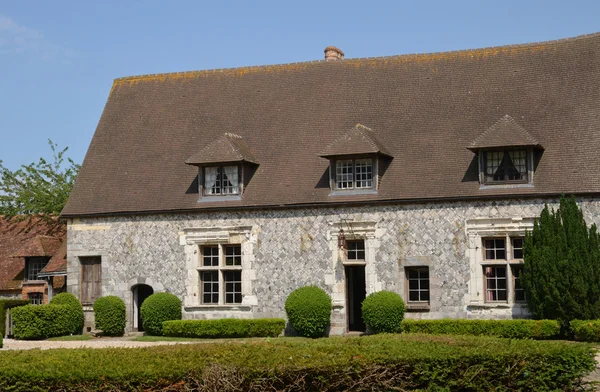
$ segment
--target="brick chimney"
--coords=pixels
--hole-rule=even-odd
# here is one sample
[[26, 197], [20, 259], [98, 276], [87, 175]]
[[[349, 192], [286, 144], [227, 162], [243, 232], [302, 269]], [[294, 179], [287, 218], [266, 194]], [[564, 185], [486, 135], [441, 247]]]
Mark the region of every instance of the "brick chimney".
[[325, 60], [328, 61], [335, 61], [340, 60], [344, 58], [344, 52], [338, 48], [334, 46], [329, 46], [324, 49], [325, 56]]

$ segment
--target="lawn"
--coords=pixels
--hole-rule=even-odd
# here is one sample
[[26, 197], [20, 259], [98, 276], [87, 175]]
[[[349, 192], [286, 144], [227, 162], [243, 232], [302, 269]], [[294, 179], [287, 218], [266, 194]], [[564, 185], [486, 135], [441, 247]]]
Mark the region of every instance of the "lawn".
[[87, 334], [84, 334], [80, 335], [71, 335], [56, 337], [49, 338], [46, 340], [51, 341], [85, 341], [94, 339], [95, 338], [91, 335]]
[[398, 334], [357, 337], [337, 337], [318, 339], [292, 338], [266, 338], [221, 342], [128, 349], [61, 349], [41, 351], [0, 352], [0, 390], [22, 391], [41, 390], [81, 391], [204, 390], [209, 391], [262, 390], [283, 391], [308, 390], [323, 391], [424, 390], [444, 387], [453, 390], [485, 391], [494, 390], [574, 390], [582, 376], [594, 368], [594, 348], [589, 344], [558, 341], [535, 341], [481, 337]]

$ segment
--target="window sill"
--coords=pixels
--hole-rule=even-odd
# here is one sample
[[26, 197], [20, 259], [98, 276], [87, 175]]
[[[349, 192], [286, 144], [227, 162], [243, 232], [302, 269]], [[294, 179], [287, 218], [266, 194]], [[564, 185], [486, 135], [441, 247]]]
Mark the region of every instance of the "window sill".
[[240, 195], [228, 195], [226, 196], [202, 196], [198, 201], [199, 203], [206, 202], [219, 202], [234, 201], [238, 201], [242, 200]]
[[237, 310], [242, 311], [250, 311], [252, 307], [250, 306], [252, 305], [236, 304], [215, 305], [202, 305], [188, 306], [184, 306], [184, 311], [205, 311], [209, 310], [218, 311], [233, 311]]
[[481, 184], [479, 189], [482, 190], [505, 189], [516, 188], [534, 188], [534, 185], [530, 183], [499, 183], [497, 184]]
[[343, 261], [343, 265], [346, 266], [366, 266], [366, 261]]
[[334, 190], [330, 192], [329, 196], [347, 196], [360, 195], [364, 195], [377, 194], [378, 193], [376, 189], [351, 189], [347, 190]]
[[406, 311], [411, 312], [425, 312], [430, 310], [430, 304], [428, 303], [407, 303], [406, 306]]
[[26, 285], [38, 285], [45, 284], [48, 282], [45, 280], [26, 280], [21, 284]]

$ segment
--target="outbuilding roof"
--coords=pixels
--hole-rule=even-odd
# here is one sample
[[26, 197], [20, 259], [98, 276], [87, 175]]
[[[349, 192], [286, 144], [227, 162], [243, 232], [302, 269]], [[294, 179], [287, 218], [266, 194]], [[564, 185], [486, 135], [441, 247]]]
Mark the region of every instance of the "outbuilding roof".
[[[138, 76], [116, 79], [63, 215], [67, 217], [177, 211], [201, 211], [206, 209], [312, 205], [330, 205], [341, 203], [533, 196], [567, 193], [600, 193], [600, 43], [599, 33], [564, 40], [451, 52], [313, 62]], [[336, 153], [337, 144], [357, 123], [374, 130], [377, 139], [393, 158], [379, 180], [377, 193], [358, 195], [329, 195], [329, 162], [318, 155], [329, 147]], [[185, 162], [198, 164], [240, 156], [226, 145], [237, 138], [222, 139], [225, 132], [238, 135], [251, 150], [258, 167], [238, 200], [198, 202], [197, 168]], [[476, 154], [466, 149], [516, 142], [543, 145], [536, 158], [533, 187], [480, 187]], [[220, 155], [202, 149], [221, 140]]]

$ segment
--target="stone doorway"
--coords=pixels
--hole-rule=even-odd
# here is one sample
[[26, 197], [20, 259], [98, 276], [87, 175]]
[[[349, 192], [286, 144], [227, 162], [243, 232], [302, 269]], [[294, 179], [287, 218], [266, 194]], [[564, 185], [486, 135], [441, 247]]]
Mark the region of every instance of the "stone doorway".
[[366, 328], [362, 318], [362, 313], [361, 306], [366, 296], [365, 265], [359, 266], [345, 266], [346, 290], [346, 303], [347, 325], [347, 332], [358, 331], [364, 332]]
[[140, 284], [132, 287], [133, 297], [133, 331], [143, 331], [142, 321], [141, 316], [140, 310], [141, 306], [146, 298], [154, 293], [153, 287], [145, 284]]

